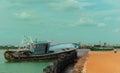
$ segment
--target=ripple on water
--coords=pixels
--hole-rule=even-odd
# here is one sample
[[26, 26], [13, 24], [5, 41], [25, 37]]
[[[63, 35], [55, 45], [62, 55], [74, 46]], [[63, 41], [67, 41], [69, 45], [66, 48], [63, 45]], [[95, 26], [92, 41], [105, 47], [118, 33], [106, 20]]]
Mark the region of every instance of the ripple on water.
[[31, 62], [8, 62], [4, 59], [4, 55], [2, 54], [4, 54], [4, 50], [0, 50], [0, 73], [42, 73], [43, 69], [44, 68], [48, 65], [52, 64], [53, 61], [45, 61]]

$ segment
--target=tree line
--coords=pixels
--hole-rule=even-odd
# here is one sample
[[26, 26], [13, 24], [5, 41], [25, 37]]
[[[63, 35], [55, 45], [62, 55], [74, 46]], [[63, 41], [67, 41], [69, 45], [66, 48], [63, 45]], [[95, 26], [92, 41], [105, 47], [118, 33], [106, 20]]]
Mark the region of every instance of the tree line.
[[18, 49], [18, 47], [11, 45], [13, 46], [9, 46], [5, 45], [6, 46], [0, 46], [0, 49]]

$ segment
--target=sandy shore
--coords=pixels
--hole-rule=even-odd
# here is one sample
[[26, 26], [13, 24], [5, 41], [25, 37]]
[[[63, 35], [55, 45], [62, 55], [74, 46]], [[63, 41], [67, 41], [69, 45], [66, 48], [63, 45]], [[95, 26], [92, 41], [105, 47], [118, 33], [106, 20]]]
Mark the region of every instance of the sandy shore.
[[120, 52], [114, 53], [113, 51], [103, 52], [96, 52], [92, 51], [94, 52], [89, 52], [89, 55], [86, 66], [86, 73], [120, 73]]
[[79, 49], [77, 50], [78, 60], [76, 61], [77, 63], [73, 65], [72, 65], [67, 68], [66, 69], [64, 73], [80, 73], [81, 70], [82, 72], [84, 65], [84, 64], [88, 55], [88, 52], [91, 50], [87, 49]]
[[85, 65], [88, 57], [88, 53], [86, 53], [86, 54], [79, 58], [73, 69], [72, 73], [85, 73], [86, 72], [85, 68], [86, 69], [85, 67], [87, 65]]

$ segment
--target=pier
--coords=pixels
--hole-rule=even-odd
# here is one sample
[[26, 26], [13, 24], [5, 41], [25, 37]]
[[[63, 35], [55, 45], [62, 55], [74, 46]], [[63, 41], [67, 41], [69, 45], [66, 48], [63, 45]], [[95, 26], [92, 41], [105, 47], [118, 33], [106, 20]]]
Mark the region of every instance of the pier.
[[43, 73], [62, 73], [68, 65], [73, 64], [77, 58], [77, 51], [75, 50], [71, 52], [66, 54], [62, 54], [56, 61], [54, 61], [53, 65], [50, 65], [43, 69]]
[[72, 73], [74, 68], [75, 63], [77, 60], [78, 59], [82, 58], [83, 56], [89, 52], [89, 50], [87, 49], [79, 49], [75, 51], [74, 51], [69, 54], [64, 54], [59, 57], [59, 59], [54, 62], [53, 65], [48, 66], [44, 69], [43, 70], [44, 73]]

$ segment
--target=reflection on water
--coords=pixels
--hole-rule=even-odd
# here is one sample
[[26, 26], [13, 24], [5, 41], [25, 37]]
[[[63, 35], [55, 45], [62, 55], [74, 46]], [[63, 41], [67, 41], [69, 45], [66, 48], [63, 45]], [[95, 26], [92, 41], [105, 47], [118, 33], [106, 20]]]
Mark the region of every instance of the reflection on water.
[[42, 73], [44, 67], [45, 68], [47, 65], [52, 64], [52, 61], [46, 61], [32, 62], [7, 62], [4, 58], [3, 53], [4, 55], [4, 50], [0, 50], [0, 73]]

